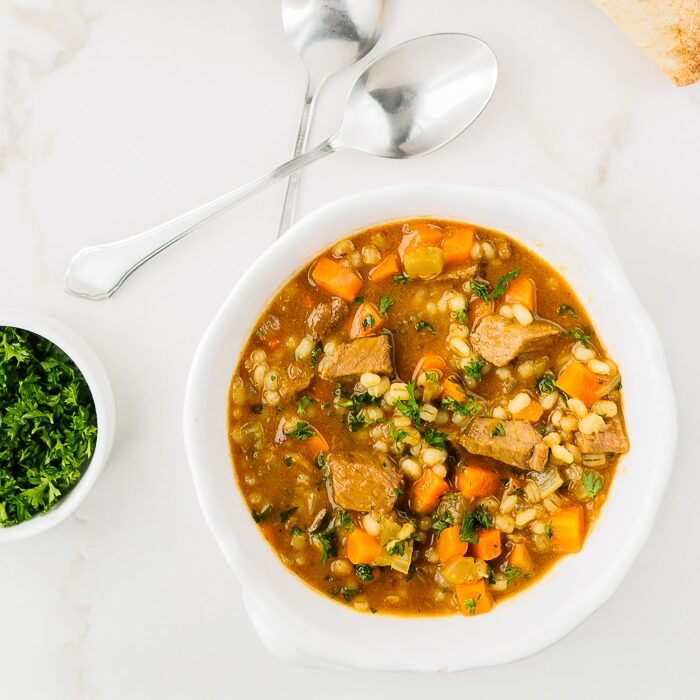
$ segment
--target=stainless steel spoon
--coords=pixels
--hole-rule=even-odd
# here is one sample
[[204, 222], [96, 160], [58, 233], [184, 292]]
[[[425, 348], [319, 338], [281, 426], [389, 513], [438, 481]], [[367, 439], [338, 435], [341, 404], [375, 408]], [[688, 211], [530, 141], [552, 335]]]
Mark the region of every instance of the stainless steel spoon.
[[[326, 80], [334, 74], [358, 62], [374, 48], [384, 27], [391, 0], [282, 0], [282, 19], [285, 30], [292, 44], [307, 67], [306, 95], [294, 152], [294, 158], [304, 152], [308, 138], [316, 97]], [[290, 227], [294, 220], [301, 173], [297, 171], [289, 177], [278, 231], [278, 238]]]
[[402, 43], [373, 61], [357, 79], [349, 94], [341, 126], [335, 134], [308, 152], [280, 166], [271, 172], [190, 212], [138, 235], [109, 244], [84, 248], [71, 260], [66, 277], [66, 289], [74, 294], [93, 299], [103, 299], [111, 296], [135, 270], [160, 252], [198, 227], [267, 186], [326, 155], [345, 148], [351, 148], [370, 154], [393, 158], [408, 158], [430, 153], [452, 140], [477, 118], [491, 98], [497, 81], [498, 71], [496, 58], [489, 46], [477, 38], [462, 34], [434, 34]]

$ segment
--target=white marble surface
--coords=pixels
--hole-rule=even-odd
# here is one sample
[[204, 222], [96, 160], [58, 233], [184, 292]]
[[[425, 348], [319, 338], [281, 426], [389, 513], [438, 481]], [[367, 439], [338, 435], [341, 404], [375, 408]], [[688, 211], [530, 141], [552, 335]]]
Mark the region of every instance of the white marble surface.
[[[381, 46], [431, 31], [467, 31], [487, 39], [500, 57], [502, 76], [494, 101], [472, 130], [441, 152], [413, 162], [383, 161], [347, 152], [311, 167], [304, 179], [302, 213], [334, 197], [373, 186], [412, 181], [509, 184], [535, 180], [586, 198], [602, 215], [628, 273], [664, 337], [678, 398], [681, 435], [675, 469], [652, 537], [621, 588], [604, 607], [559, 644], [525, 661], [496, 669], [436, 677], [328, 673], [290, 667], [271, 657], [255, 636], [243, 610], [239, 587], [207, 530], [196, 503], [182, 445], [181, 410], [185, 377], [198, 337], [242, 270], [274, 237], [282, 191], [278, 185], [160, 256], [109, 302], [93, 303], [69, 297], [61, 289], [65, 264], [78, 247], [139, 231], [269, 169], [290, 153], [300, 106], [303, 71], [281, 30], [277, 0], [126, 0], [0, 0], [0, 304], [37, 308], [69, 323], [95, 347], [112, 378], [117, 402], [118, 432], [113, 457], [99, 483], [75, 516], [45, 536], [0, 548], [0, 683], [3, 697], [47, 698], [264, 697], [379, 697], [603, 697], [607, 698], [688, 697], [697, 692], [700, 609], [700, 558], [695, 530], [700, 479], [693, 433], [700, 421], [697, 359], [700, 337], [695, 289], [700, 259], [700, 85], [679, 91], [654, 69], [587, 0], [401, 0]], [[354, 70], [329, 83], [318, 112], [315, 134], [319, 139], [333, 127]]]

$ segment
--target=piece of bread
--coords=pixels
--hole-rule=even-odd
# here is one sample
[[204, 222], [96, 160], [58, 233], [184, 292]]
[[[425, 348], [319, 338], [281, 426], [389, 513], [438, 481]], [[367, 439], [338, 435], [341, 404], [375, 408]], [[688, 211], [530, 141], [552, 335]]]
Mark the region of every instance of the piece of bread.
[[647, 54], [678, 86], [688, 85], [700, 79], [700, 0], [591, 0], [609, 16], [635, 44]]

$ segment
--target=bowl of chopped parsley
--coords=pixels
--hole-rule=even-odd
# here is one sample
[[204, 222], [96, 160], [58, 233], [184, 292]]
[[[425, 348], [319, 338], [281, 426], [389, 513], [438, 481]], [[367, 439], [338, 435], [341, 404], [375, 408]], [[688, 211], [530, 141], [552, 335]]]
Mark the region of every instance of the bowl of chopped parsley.
[[79, 336], [55, 320], [34, 312], [0, 310], [0, 542], [22, 539], [50, 529], [70, 515], [83, 500], [96, 481], [104, 466], [111, 448], [114, 430], [114, 402], [108, 378], [98, 358]]

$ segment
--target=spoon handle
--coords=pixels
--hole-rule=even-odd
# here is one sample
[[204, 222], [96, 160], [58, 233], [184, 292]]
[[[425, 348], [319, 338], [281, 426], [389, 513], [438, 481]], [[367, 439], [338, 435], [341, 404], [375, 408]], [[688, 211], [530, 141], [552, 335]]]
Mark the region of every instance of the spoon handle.
[[[301, 172], [297, 171], [288, 178], [277, 237], [279, 239], [292, 224], [294, 220], [301, 176]], [[315, 95], [310, 92], [307, 92], [305, 99], [295, 146], [293, 157], [297, 157], [305, 151], [307, 141], [310, 129], [311, 119], [315, 102]]]
[[336, 147], [331, 137], [308, 152], [290, 160], [266, 175], [260, 177], [187, 213], [134, 236], [107, 244], [83, 248], [72, 258], [67, 271], [65, 285], [67, 291], [78, 296], [98, 300], [110, 298], [134, 271], [163, 250], [212, 219], [278, 180], [335, 151]]

